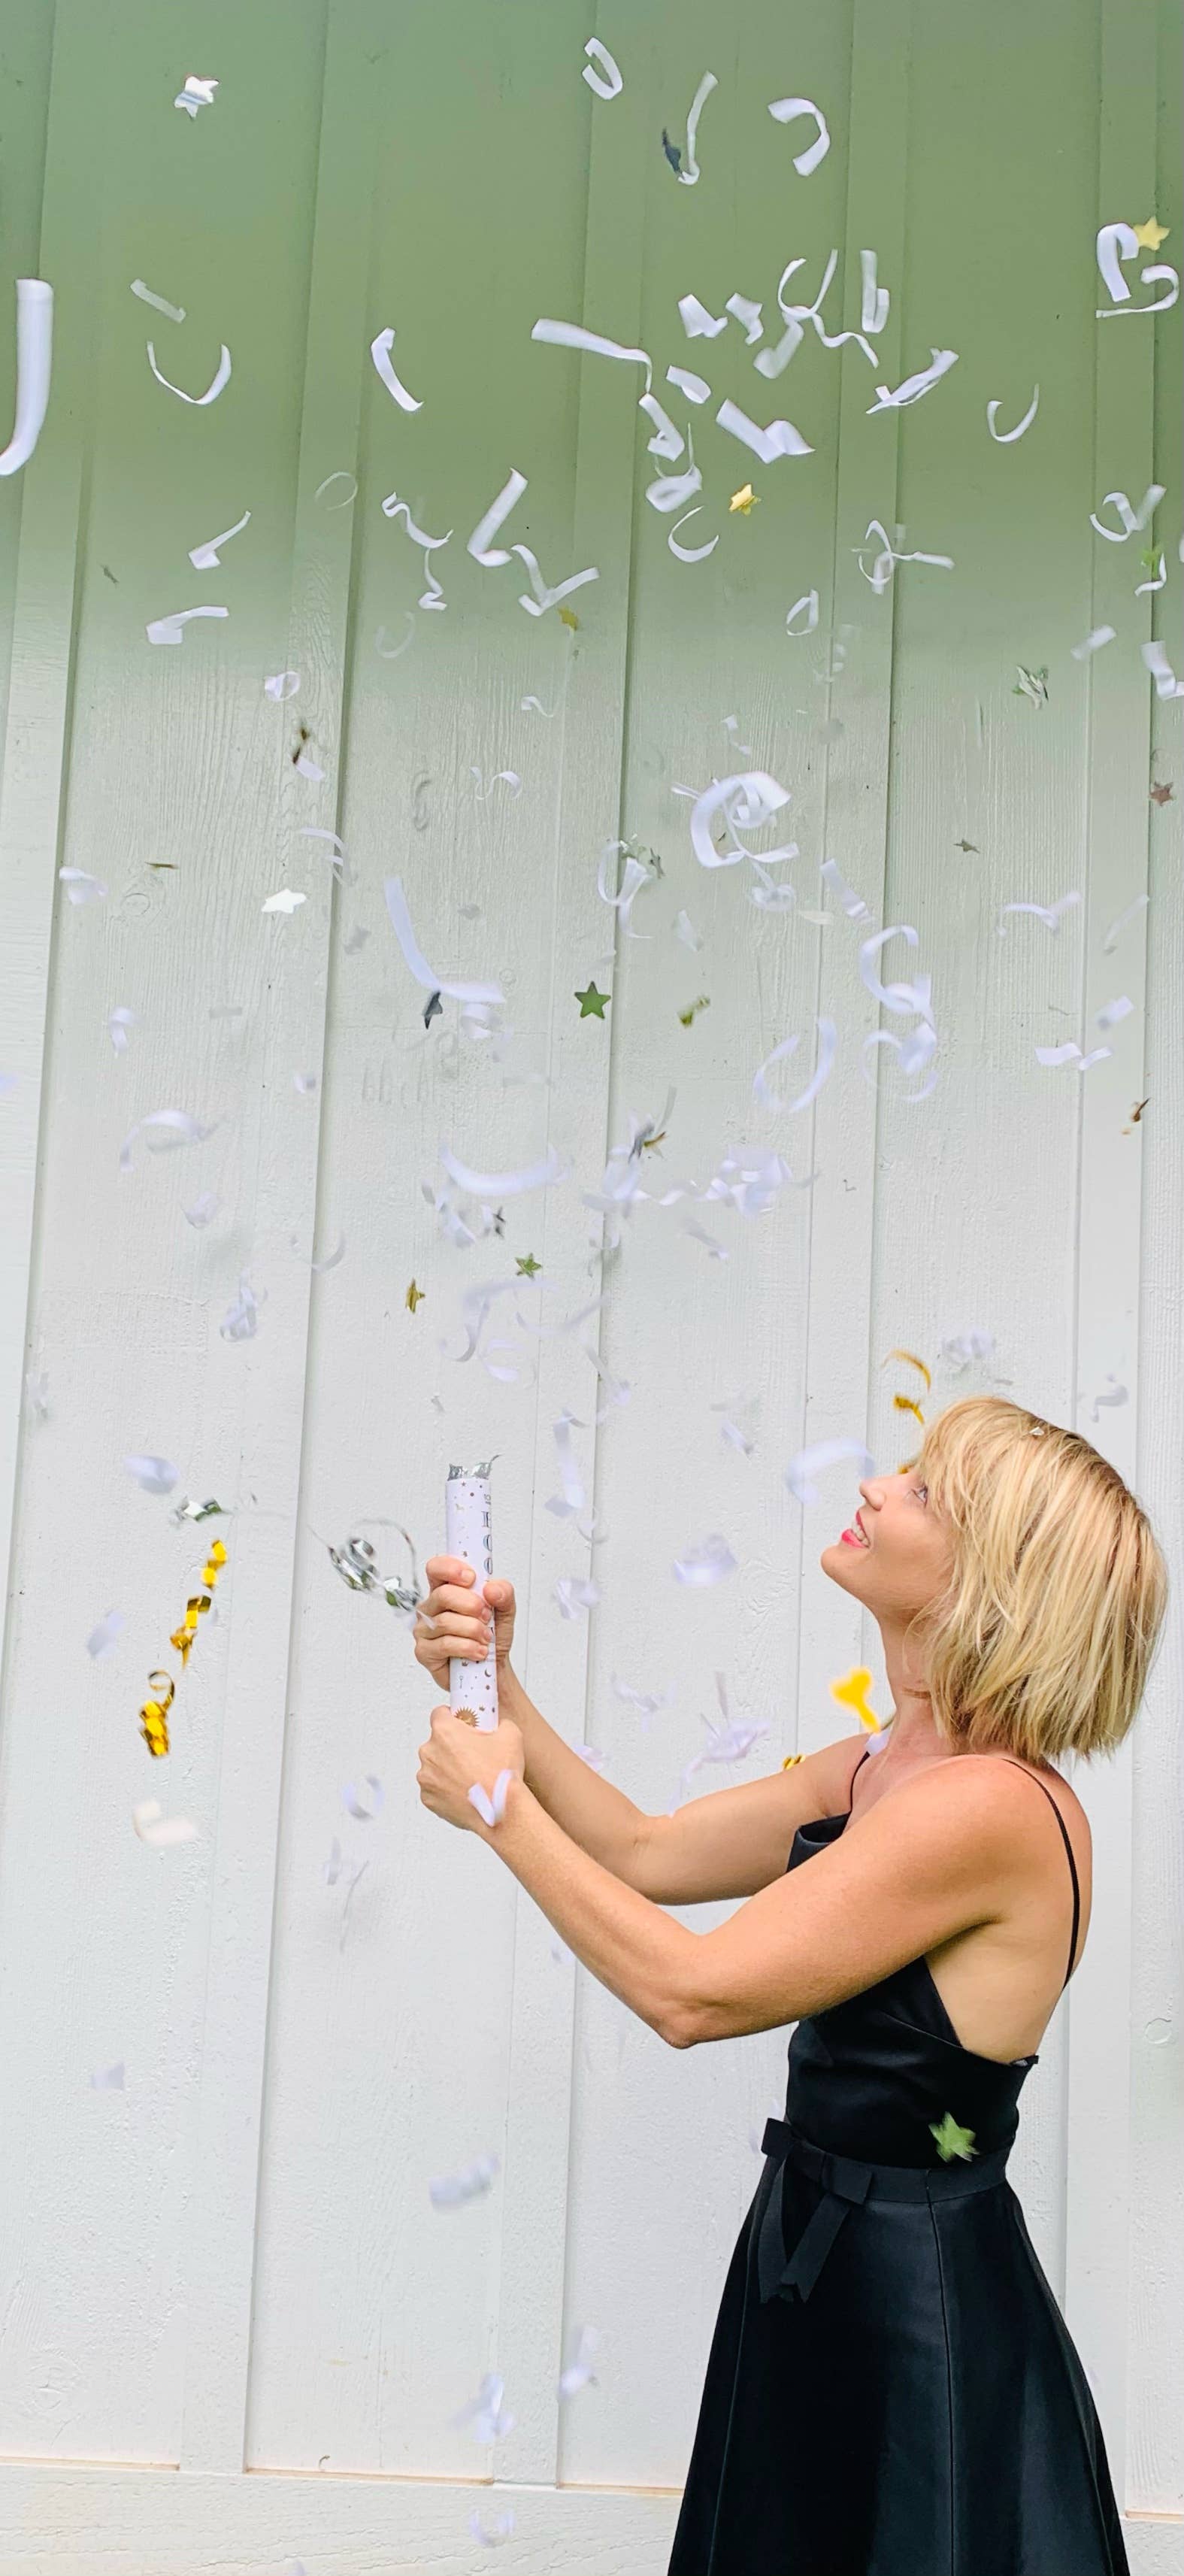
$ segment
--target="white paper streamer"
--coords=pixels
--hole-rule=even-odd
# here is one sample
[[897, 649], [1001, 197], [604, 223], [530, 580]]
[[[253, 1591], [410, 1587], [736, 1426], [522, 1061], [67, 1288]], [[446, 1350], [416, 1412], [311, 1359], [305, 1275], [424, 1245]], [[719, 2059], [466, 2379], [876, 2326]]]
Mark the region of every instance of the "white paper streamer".
[[323, 493], [337, 480], [345, 480], [351, 484], [351, 491], [338, 502], [326, 505], [330, 511], [350, 506], [357, 495], [359, 486], [356, 476], [344, 469], [339, 469], [326, 476], [316, 488], [314, 494], [314, 500], [319, 500]]
[[903, 937], [910, 949], [919, 947], [919, 934], [910, 924], [889, 926], [863, 942], [859, 951], [859, 972], [866, 989], [885, 1008], [898, 1013], [908, 1012], [930, 1020], [931, 981], [928, 976], [918, 977], [914, 983], [885, 985], [877, 976], [874, 962], [888, 941], [897, 936]]
[[716, 423], [751, 449], [765, 465], [783, 456], [809, 455], [814, 452], [793, 424], [780, 418], [765, 426], [756, 423], [728, 398], [721, 405], [716, 415]]
[[[475, 2507], [469, 2515], [468, 2528], [473, 2539], [486, 2548], [496, 2548], [512, 2538], [516, 2525], [516, 2519], [512, 2508], [499, 2515], [492, 2528], [487, 2528], [482, 2522], [479, 2513]], [[563, 1948], [562, 1944], [553, 1946], [553, 1955], [558, 1955]], [[569, 1960], [573, 1954], [566, 1951], [565, 1955]]]
[[821, 864], [820, 873], [823, 880], [828, 885], [848, 917], [857, 921], [871, 918], [869, 908], [864, 900], [843, 878], [836, 862], [831, 858]]
[[116, 1610], [110, 1610], [89, 1634], [86, 1641], [86, 1651], [92, 1660], [99, 1660], [112, 1650], [127, 1623], [125, 1615]]
[[672, 1571], [676, 1581], [688, 1588], [705, 1588], [713, 1585], [735, 1570], [737, 1562], [723, 1537], [714, 1533], [698, 1544], [687, 1548], [673, 1564]]
[[[877, 593], [882, 592], [892, 578], [895, 564], [907, 562], [918, 562], [935, 568], [954, 569], [954, 561], [947, 556], [920, 551], [901, 551], [893, 546], [883, 525], [877, 518], [868, 523], [862, 547], [855, 549], [859, 571]], [[868, 573], [863, 563], [863, 550], [874, 533], [881, 539], [881, 551], [874, 561], [872, 571]]]
[[1128, 996], [1122, 995], [1103, 1005], [1096, 1014], [1096, 1025], [1101, 1029], [1110, 1030], [1134, 1011], [1134, 1003]]
[[132, 1810], [134, 1830], [142, 1841], [159, 1849], [183, 1844], [197, 1837], [197, 1828], [190, 1820], [181, 1817], [165, 1818], [158, 1800], [146, 1800], [138, 1803]]
[[130, 290], [136, 297], [145, 302], [176, 323], [182, 323], [186, 317], [185, 308], [177, 307], [153, 292], [141, 279], [132, 281]]
[[958, 353], [951, 350], [931, 348], [931, 366], [906, 378], [893, 392], [884, 385], [876, 387], [877, 400], [869, 409], [867, 416], [910, 405], [926, 395], [958, 361]]
[[502, 525], [527, 487], [527, 478], [515, 469], [511, 469], [508, 479], [466, 542], [466, 549], [480, 565], [495, 568], [510, 562], [510, 553], [503, 548], [490, 546], [489, 540]]
[[393, 327], [389, 327], [378, 333], [371, 344], [371, 356], [377, 374], [399, 407], [407, 413], [413, 413], [422, 408], [422, 402], [411, 395], [394, 370], [390, 355], [396, 335]]
[[1150, 899], [1148, 893], [1144, 892], [1137, 896], [1131, 904], [1110, 924], [1102, 943], [1102, 954], [1112, 953], [1122, 930], [1133, 917], [1148, 906]]
[[1137, 257], [1140, 246], [1133, 228], [1124, 221], [1101, 226], [1096, 237], [1096, 255], [1098, 268], [1114, 305], [1130, 302], [1131, 288], [1121, 272], [1120, 261], [1129, 261]]
[[531, 339], [613, 359], [640, 363], [646, 369], [646, 392], [652, 387], [652, 362], [644, 349], [624, 345], [588, 330], [581, 326], [563, 321], [541, 318], [533, 325]]
[[735, 292], [728, 297], [726, 310], [741, 324], [745, 332], [746, 345], [752, 346], [763, 336], [762, 305]]
[[1035, 1051], [1038, 1060], [1044, 1067], [1060, 1067], [1073, 1062], [1082, 1074], [1096, 1062], [1110, 1057], [1112, 1051], [1107, 1047], [1099, 1047], [1085, 1054], [1075, 1041], [1067, 1041], [1058, 1046], [1046, 1047], [1036, 1046]]
[[213, 379], [203, 395], [194, 397], [173, 383], [162, 374], [156, 363], [154, 345], [150, 340], [146, 345], [152, 373], [165, 388], [192, 407], [206, 407], [219, 397], [232, 373], [230, 352], [225, 343], [221, 345], [219, 366]]
[[[795, 1114], [809, 1107], [818, 1096], [833, 1067], [837, 1050], [838, 1034], [836, 1023], [827, 1016], [817, 1018], [818, 1048], [815, 1070], [807, 1085], [788, 1105], [788, 1114]], [[758, 1070], [753, 1083], [753, 1093], [763, 1104], [778, 1110], [786, 1109], [786, 1104], [768, 1089], [763, 1078], [770, 1066], [795, 1051], [799, 1041], [796, 1035], [781, 1044]]]
[[1166, 555], [1161, 551], [1158, 558], [1158, 562], [1154, 575], [1135, 587], [1135, 597], [1160, 591], [1166, 586]]
[[[770, 774], [754, 770], [716, 781], [695, 797], [689, 822], [692, 844], [701, 865], [708, 869], [734, 865], [751, 855], [737, 837], [739, 831], [758, 830], [791, 801], [790, 794]], [[732, 845], [722, 854], [714, 847], [710, 826], [717, 815], [724, 819], [732, 836]], [[775, 854], [761, 853], [766, 865]]]
[[148, 624], [145, 631], [149, 642], [155, 646], [179, 645], [184, 641], [183, 632], [186, 625], [193, 620], [210, 618], [219, 619], [226, 618], [230, 613], [225, 606], [203, 605], [167, 615]]
[[158, 1151], [199, 1143], [206, 1140], [215, 1130], [215, 1125], [203, 1126], [192, 1115], [181, 1110], [165, 1109], [147, 1115], [129, 1130], [119, 1149], [119, 1168], [125, 1172], [132, 1169], [132, 1147], [137, 1137], [143, 1136], [146, 1146]]
[[877, 254], [874, 250], [862, 249], [860, 255], [862, 289], [861, 312], [861, 327], [864, 333], [878, 334], [886, 325], [890, 307], [890, 291], [877, 284]]
[[680, 184], [689, 185], [697, 184], [700, 174], [696, 153], [698, 124], [702, 108], [707, 98], [718, 84], [715, 74], [708, 72], [703, 76], [695, 93], [687, 121], [683, 166], [676, 174]]
[[416, 981], [426, 990], [440, 993], [462, 1002], [502, 1004], [505, 998], [500, 985], [441, 978], [432, 971], [416, 941], [401, 880], [395, 876], [383, 881], [387, 910], [408, 967]]
[[694, 372], [675, 366], [667, 368], [666, 380], [685, 395], [688, 400], [697, 405], [705, 404], [711, 397], [712, 390], [708, 382]]
[[545, 584], [536, 558], [530, 549], [519, 543], [511, 549], [525, 565], [534, 596], [519, 594], [519, 604], [534, 617], [538, 617], [575, 591], [599, 578], [598, 567], [589, 567], [550, 588]]
[[1116, 630], [1110, 625], [1103, 625], [1092, 630], [1082, 641], [1071, 649], [1072, 658], [1083, 661], [1116, 637]]
[[682, 507], [702, 486], [702, 473], [694, 462], [693, 445], [688, 427], [688, 466], [682, 473], [658, 478], [647, 487], [646, 498], [658, 512], [665, 514]]
[[287, 670], [265, 678], [263, 685], [265, 693], [277, 704], [297, 695], [301, 684], [299, 672]]
[[[592, 36], [586, 41], [584, 52], [588, 60], [582, 72], [582, 78], [596, 96], [603, 100], [610, 100], [621, 94], [624, 85], [622, 75], [616, 61], [598, 37]], [[592, 68], [597, 63], [601, 69]]]
[[697, 505], [676, 522], [668, 535], [668, 548], [679, 560], [690, 565], [703, 560], [713, 552], [719, 541], [718, 534], [704, 544], [693, 548], [683, 546], [678, 540], [678, 529], [694, 516], [700, 514], [701, 505]]
[[91, 2073], [88, 2080], [90, 2089], [123, 2091], [125, 2087], [125, 2063], [120, 2061], [110, 2066]]
[[823, 1441], [799, 1450], [791, 1460], [785, 1472], [785, 1480], [792, 1494], [804, 1505], [814, 1505], [819, 1499], [819, 1491], [813, 1479], [838, 1464], [852, 1460], [857, 1462], [860, 1474], [866, 1477], [876, 1473], [873, 1457], [861, 1442], [847, 1437]]
[[261, 912], [267, 914], [280, 914], [289, 916], [307, 901], [306, 893], [285, 887], [278, 890], [261, 904]]
[[686, 443], [677, 427], [653, 393], [645, 393], [639, 400], [639, 406], [654, 425], [655, 434], [647, 442], [647, 452], [668, 461], [676, 461], [682, 454]]
[[1157, 697], [1162, 700], [1184, 697], [1184, 680], [1177, 679], [1161, 642], [1153, 641], [1140, 645], [1141, 658], [1154, 680]]
[[483, 2444], [491, 2443], [503, 2437], [513, 2426], [514, 2418], [503, 2411], [504, 2379], [499, 2373], [488, 2373], [483, 2378], [477, 2395], [451, 2420], [456, 2427], [472, 2421], [475, 2440]]
[[343, 1804], [356, 1821], [374, 1821], [383, 1808], [385, 1794], [381, 1780], [375, 1775], [363, 1775], [363, 1785], [351, 1782], [346, 1784], [341, 1792]]
[[1104, 498], [1103, 507], [1113, 504], [1121, 524], [1120, 530], [1105, 527], [1094, 512], [1090, 514], [1090, 523], [1098, 535], [1113, 543], [1126, 543], [1133, 533], [1142, 531], [1148, 524], [1165, 492], [1165, 487], [1152, 484], [1147, 489], [1140, 504], [1135, 509], [1125, 492], [1111, 491]]
[[596, 2384], [591, 2365], [591, 2356], [601, 2339], [596, 2329], [584, 2326], [577, 2329], [576, 2354], [574, 2360], [562, 2371], [558, 2383], [557, 2394], [561, 2400], [569, 2398], [587, 2384]]
[[266, 1290], [260, 1295], [255, 1292], [247, 1274], [242, 1272], [239, 1281], [239, 1294], [228, 1308], [219, 1325], [220, 1337], [236, 1342], [255, 1337], [258, 1329], [258, 1311], [261, 1303], [266, 1301]]
[[440, 2177], [429, 2182], [429, 2197], [434, 2207], [448, 2209], [461, 2206], [488, 2191], [500, 2168], [498, 2155], [488, 2152], [454, 2175]]
[[453, 1182], [474, 1198], [498, 1201], [507, 1196], [519, 1195], [539, 1187], [564, 1182], [569, 1176], [571, 1167], [564, 1165], [552, 1146], [543, 1159], [529, 1166], [503, 1173], [481, 1173], [461, 1162], [449, 1149], [441, 1148], [440, 1159]]
[[59, 881], [65, 885], [68, 901], [76, 907], [107, 898], [108, 886], [86, 871], [71, 867], [60, 867], [58, 873]]
[[242, 516], [240, 520], [217, 536], [191, 550], [188, 556], [195, 569], [212, 569], [220, 564], [218, 549], [243, 530], [250, 521], [251, 513], [248, 509]]
[[1039, 385], [1035, 384], [1029, 408], [1015, 427], [1006, 433], [997, 432], [996, 421], [1001, 406], [999, 400], [992, 400], [987, 403], [986, 412], [989, 431], [992, 438], [997, 444], [1012, 444], [1021, 439], [1036, 418], [1039, 405]]
[[779, 123], [786, 125], [803, 116], [814, 117], [817, 129], [815, 141], [793, 157], [793, 167], [804, 177], [810, 176], [828, 153], [831, 139], [825, 118], [815, 102], [805, 97], [788, 97], [769, 103], [768, 112]]
[[[1002, 907], [1002, 914], [1019, 913], [1030, 915], [1040, 920], [1049, 931], [1056, 933], [1066, 912], [1083, 901], [1081, 890], [1072, 890], [1048, 907], [1033, 901], [1009, 902]], [[1000, 937], [1006, 936], [1006, 921], [1002, 917], [997, 931]]]
[[[819, 621], [819, 594], [817, 589], [812, 589], [797, 600], [786, 614], [786, 635], [801, 636], [813, 633], [817, 628]], [[805, 622], [799, 625], [794, 622], [804, 610]]]
[[727, 312], [718, 318], [714, 317], [694, 294], [686, 294], [678, 300], [678, 308], [688, 339], [702, 336], [715, 339], [727, 328]]
[[9, 477], [23, 468], [34, 452], [46, 414], [50, 388], [52, 361], [53, 288], [40, 279], [21, 278], [16, 281], [17, 319], [17, 355], [14, 424], [11, 440], [0, 454], [0, 477]]
[[570, 1621], [598, 1605], [600, 1597], [598, 1587], [592, 1582], [573, 1577], [558, 1579], [552, 1595], [565, 1619]]
[[166, 1458], [149, 1454], [133, 1454], [124, 1457], [122, 1463], [125, 1470], [146, 1494], [164, 1496], [171, 1492], [179, 1480], [180, 1469]]

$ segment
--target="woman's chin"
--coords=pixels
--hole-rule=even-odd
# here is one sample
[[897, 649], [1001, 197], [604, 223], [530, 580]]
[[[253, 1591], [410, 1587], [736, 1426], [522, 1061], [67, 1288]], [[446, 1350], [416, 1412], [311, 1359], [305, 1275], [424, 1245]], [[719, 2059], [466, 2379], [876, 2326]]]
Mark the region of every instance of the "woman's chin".
[[840, 1539], [824, 1548], [819, 1559], [821, 1570], [842, 1588], [856, 1590], [852, 1576], [864, 1551]]

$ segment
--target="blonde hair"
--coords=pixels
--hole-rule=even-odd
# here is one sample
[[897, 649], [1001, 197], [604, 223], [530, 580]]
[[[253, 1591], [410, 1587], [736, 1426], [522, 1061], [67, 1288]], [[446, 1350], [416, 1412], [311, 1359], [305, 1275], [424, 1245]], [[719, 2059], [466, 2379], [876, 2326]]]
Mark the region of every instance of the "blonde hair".
[[1168, 1598], [1166, 1566], [1145, 1513], [1116, 1470], [1083, 1438], [1000, 1398], [979, 1395], [950, 1405], [927, 1427], [916, 1469], [927, 1485], [931, 1505], [951, 1527], [954, 1563], [946, 1589], [914, 1619], [909, 1632], [921, 1644], [936, 1726], [946, 1738], [976, 1750], [1002, 1747], [1032, 1762], [1115, 1751], [1135, 1721]]

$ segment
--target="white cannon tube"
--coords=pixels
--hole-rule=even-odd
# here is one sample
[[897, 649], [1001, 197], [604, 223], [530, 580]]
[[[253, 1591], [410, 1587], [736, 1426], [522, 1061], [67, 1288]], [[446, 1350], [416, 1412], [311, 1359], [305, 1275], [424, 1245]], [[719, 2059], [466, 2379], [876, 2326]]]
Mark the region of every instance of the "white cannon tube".
[[[449, 1553], [463, 1559], [475, 1569], [477, 1592], [492, 1573], [490, 1504], [490, 1478], [487, 1466], [470, 1475], [456, 1466], [450, 1467], [446, 1487], [446, 1545]], [[450, 1704], [454, 1712], [471, 1715], [478, 1729], [495, 1730], [499, 1717], [495, 1657], [493, 1650], [481, 1664], [466, 1658], [450, 1658]]]

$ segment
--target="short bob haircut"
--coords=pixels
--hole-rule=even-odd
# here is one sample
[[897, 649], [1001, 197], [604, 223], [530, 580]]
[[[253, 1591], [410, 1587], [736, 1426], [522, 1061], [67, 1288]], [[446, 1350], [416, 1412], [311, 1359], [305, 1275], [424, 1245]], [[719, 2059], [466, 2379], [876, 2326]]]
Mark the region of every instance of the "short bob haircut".
[[1167, 1600], [1166, 1566], [1145, 1513], [1115, 1469], [1082, 1437], [995, 1396], [977, 1396], [950, 1405], [927, 1428], [914, 1471], [924, 1479], [932, 1507], [951, 1527], [954, 1562], [948, 1586], [912, 1621], [909, 1633], [919, 1643], [936, 1726], [946, 1739], [971, 1749], [1004, 1748], [1034, 1763], [1114, 1752], [1134, 1723], [1157, 1642]]

